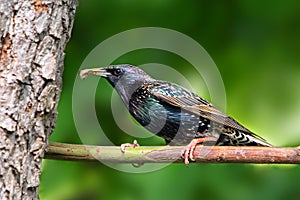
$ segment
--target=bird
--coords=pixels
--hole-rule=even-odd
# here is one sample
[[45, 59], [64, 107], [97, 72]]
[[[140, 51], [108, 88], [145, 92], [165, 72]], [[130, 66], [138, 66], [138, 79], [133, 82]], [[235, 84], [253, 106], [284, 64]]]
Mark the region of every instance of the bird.
[[[102, 77], [106, 79], [112, 86], [116, 90], [129, 112], [138, 123], [151, 132], [164, 139], [167, 145], [185, 145], [182, 155], [185, 164], [188, 165], [190, 161], [195, 161], [194, 155], [194, 151], [197, 145], [235, 146], [262, 146], [269, 147], [273, 146], [264, 139], [251, 131], [210, 103], [193, 92], [175, 83], [155, 79], [138, 67], [130, 64], [120, 64], [97, 68], [83, 69], [79, 71], [79, 76], [83, 79], [90, 75]], [[133, 144], [126, 143], [120, 146], [123, 153], [126, 147], [131, 146], [135, 147], [140, 145], [135, 140]]]

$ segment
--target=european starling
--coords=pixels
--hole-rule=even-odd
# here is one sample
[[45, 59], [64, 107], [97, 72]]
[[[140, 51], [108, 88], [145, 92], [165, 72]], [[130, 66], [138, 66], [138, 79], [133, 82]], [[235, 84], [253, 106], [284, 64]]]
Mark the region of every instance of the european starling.
[[[166, 143], [170, 145], [186, 145], [183, 155], [186, 164], [188, 164], [189, 160], [194, 161], [193, 152], [197, 144], [207, 145], [262, 146], [271, 146], [269, 143], [249, 130], [202, 98], [185, 88], [173, 83], [154, 79], [137, 67], [128, 64], [114, 65], [102, 68], [84, 69], [79, 72], [81, 79], [91, 75], [105, 77], [116, 90], [132, 116], [143, 126], [151, 132], [165, 139]], [[139, 145], [135, 142], [134, 146]]]

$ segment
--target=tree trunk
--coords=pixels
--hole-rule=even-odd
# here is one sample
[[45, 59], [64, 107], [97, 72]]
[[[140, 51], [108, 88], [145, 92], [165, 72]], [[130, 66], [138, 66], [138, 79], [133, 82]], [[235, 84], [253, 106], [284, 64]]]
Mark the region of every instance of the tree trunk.
[[70, 0], [1, 0], [0, 3], [0, 81], [0, 199], [39, 199], [38, 195], [39, 177], [41, 169], [41, 164], [45, 149], [48, 143], [48, 137], [55, 127], [57, 112], [57, 106], [59, 99], [61, 90], [64, 55], [65, 46], [70, 37], [76, 6], [76, 1]]

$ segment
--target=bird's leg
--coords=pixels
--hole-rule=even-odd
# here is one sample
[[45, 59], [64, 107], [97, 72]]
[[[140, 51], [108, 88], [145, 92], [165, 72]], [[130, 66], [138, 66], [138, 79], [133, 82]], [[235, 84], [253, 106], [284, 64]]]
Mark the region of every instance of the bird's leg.
[[124, 153], [125, 153], [125, 149], [128, 147], [134, 147], [132, 148], [139, 147], [140, 146], [137, 141], [138, 140], [134, 140], [132, 144], [131, 143], [127, 143], [121, 144], [120, 149], [121, 147], [121, 152]]
[[216, 142], [217, 139], [214, 137], [205, 137], [201, 138], [194, 138], [185, 148], [183, 152], [184, 163], [187, 165], [189, 164], [189, 160], [194, 161], [195, 161], [193, 154], [195, 149], [198, 144], [202, 144], [206, 142]]

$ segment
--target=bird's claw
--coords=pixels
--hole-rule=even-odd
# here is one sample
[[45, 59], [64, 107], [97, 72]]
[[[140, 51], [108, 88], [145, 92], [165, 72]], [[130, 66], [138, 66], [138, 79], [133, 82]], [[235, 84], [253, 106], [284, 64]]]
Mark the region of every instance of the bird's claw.
[[128, 147], [134, 147], [132, 148], [139, 147], [140, 146], [137, 141], [138, 140], [134, 140], [132, 144], [131, 143], [127, 143], [121, 144], [120, 148], [122, 153], [125, 153], [125, 149]]
[[184, 159], [184, 160], [185, 165], [189, 166], [188, 165], [190, 161], [195, 161], [193, 154], [196, 146], [199, 143], [196, 143], [193, 139], [185, 148], [183, 151], [182, 156]]
[[[134, 147], [132, 148], [138, 147], [140, 146], [137, 141], [138, 140], [134, 140], [132, 144], [131, 143], [127, 143], [121, 144], [120, 148], [122, 153], [125, 153], [125, 149], [128, 147]], [[143, 165], [145, 164], [143, 163], [132, 163], [132, 166], [136, 168], [138, 168], [142, 166]]]
[[138, 168], [144, 165], [144, 163], [131, 163], [133, 167]]
[[212, 137], [207, 137], [203, 138], [194, 138], [185, 148], [182, 154], [183, 159], [184, 157], [184, 162], [187, 167], [190, 161], [195, 161], [194, 154], [195, 149], [198, 144], [202, 144], [201, 145], [206, 142], [216, 142], [216, 138]]

